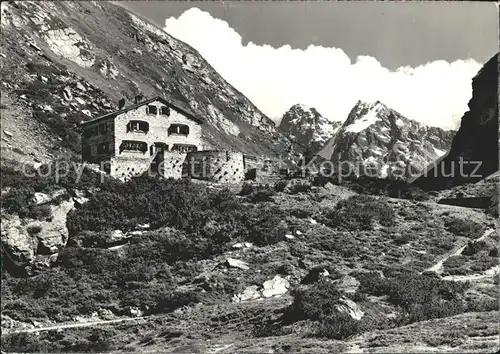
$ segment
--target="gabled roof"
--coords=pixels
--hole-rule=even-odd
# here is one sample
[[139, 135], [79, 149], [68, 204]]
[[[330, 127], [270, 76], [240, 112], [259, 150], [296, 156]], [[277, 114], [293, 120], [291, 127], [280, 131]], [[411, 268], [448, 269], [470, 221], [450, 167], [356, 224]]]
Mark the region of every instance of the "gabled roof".
[[126, 107], [120, 110], [114, 111], [101, 116], [91, 120], [81, 123], [81, 126], [84, 126], [102, 120], [112, 117], [116, 117], [116, 116], [129, 111], [140, 107], [146, 105], [155, 101], [159, 101], [178, 112], [184, 115], [188, 118], [198, 122], [200, 124], [204, 122], [204, 119], [197, 117], [191, 113], [180, 107], [171, 103], [164, 98], [160, 96], [155, 96], [155, 97], [142, 101], [136, 104]]

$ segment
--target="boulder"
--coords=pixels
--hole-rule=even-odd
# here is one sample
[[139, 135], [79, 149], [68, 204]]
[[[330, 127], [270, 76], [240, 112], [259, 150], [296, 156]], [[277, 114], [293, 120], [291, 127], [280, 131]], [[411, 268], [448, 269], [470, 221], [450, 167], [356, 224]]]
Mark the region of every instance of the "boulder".
[[226, 261], [226, 262], [229, 267], [238, 268], [244, 270], [248, 270], [249, 268], [248, 263], [247, 263], [243, 261], [231, 258], [227, 258]]
[[48, 203], [51, 201], [51, 197], [48, 195], [44, 193], [40, 192], [35, 192], [33, 200], [36, 203], [34, 204], [40, 205]]
[[109, 237], [109, 242], [111, 243], [115, 243], [125, 239], [128, 238], [121, 230], [114, 230], [110, 232]]
[[65, 100], [70, 101], [73, 99], [71, 88], [68, 86], [66, 86], [63, 90], [63, 96]]
[[143, 316], [143, 311], [136, 307], [129, 307], [129, 312], [131, 316], [135, 317], [139, 317]]
[[68, 231], [66, 225], [67, 213], [74, 208], [74, 201], [72, 200], [62, 201], [59, 205], [50, 205], [52, 218], [50, 222], [42, 222], [40, 231], [36, 236], [38, 239], [39, 245], [38, 250], [43, 254], [52, 254], [56, 253], [66, 245], [68, 237]]
[[290, 239], [294, 239], [295, 237], [294, 236], [290, 234], [286, 234], [285, 237], [285, 238]]
[[76, 205], [81, 206], [90, 200], [87, 198], [85, 193], [81, 191], [77, 190], [74, 190], [73, 193], [73, 199]]
[[71, 199], [63, 201], [58, 205], [49, 205], [50, 213], [49, 221], [25, 220], [21, 220], [17, 215], [4, 217], [2, 220], [2, 242], [7, 255], [14, 265], [21, 267], [25, 267], [28, 272], [34, 268], [41, 268], [49, 266], [57, 260], [57, 254], [61, 249], [65, 247], [68, 239], [68, 231], [66, 226], [67, 214], [74, 206], [74, 201]]
[[54, 253], [49, 255], [37, 254], [36, 259], [33, 265], [33, 268], [39, 270], [46, 269], [44, 268], [49, 268], [52, 264], [56, 262], [58, 257], [58, 253]]
[[40, 192], [35, 192], [33, 201], [38, 205], [46, 204], [52, 201], [66, 193], [66, 189], [60, 189], [48, 194]]
[[86, 105], [87, 104], [85, 100], [80, 97], [76, 97], [75, 100], [78, 104], [82, 105]]
[[8, 218], [4, 216], [1, 221], [1, 226], [2, 232], [1, 239], [8, 258], [17, 266], [22, 267], [27, 266], [33, 263], [35, 259], [35, 252], [37, 248], [37, 242], [29, 234], [26, 227], [23, 226], [18, 216], [14, 216]]
[[239, 249], [244, 247], [245, 246], [241, 243], [237, 243], [233, 245], [232, 244], [232, 248]]
[[364, 313], [355, 302], [347, 298], [341, 298], [338, 300], [342, 303], [336, 306], [339, 311], [347, 313], [350, 317], [356, 320], [360, 320], [364, 315]]
[[76, 86], [76, 90], [77, 89], [82, 92], [85, 92], [86, 90], [85, 86], [80, 82], [77, 82]]
[[261, 298], [261, 294], [259, 290], [257, 285], [251, 285], [253, 286], [249, 286], [240, 294], [234, 295], [232, 301], [235, 302], [240, 302], [244, 301], [255, 300]]
[[278, 275], [276, 275], [273, 279], [265, 281], [263, 284], [262, 297], [267, 298], [274, 296], [284, 295], [288, 290], [290, 286], [289, 281], [283, 278]]

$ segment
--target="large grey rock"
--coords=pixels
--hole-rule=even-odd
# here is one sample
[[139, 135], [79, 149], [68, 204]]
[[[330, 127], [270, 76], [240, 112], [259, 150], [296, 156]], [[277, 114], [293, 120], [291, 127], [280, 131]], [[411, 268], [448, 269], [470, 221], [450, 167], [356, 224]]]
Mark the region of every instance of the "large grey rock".
[[82, 191], [78, 190], [74, 190], [73, 193], [74, 194], [73, 199], [76, 205], [81, 206], [90, 200], [87, 198], [85, 193]]
[[66, 189], [60, 189], [48, 194], [40, 192], [35, 192], [33, 201], [38, 205], [41, 205], [49, 203], [59, 197], [66, 193]]
[[243, 261], [231, 258], [227, 258], [226, 261], [226, 262], [229, 267], [238, 268], [244, 270], [248, 270], [249, 268], [248, 263], [247, 263]]
[[109, 239], [108, 239], [110, 243], [115, 243], [123, 240], [127, 238], [129, 238], [120, 230], [112, 230], [109, 235]]
[[51, 254], [56, 253], [66, 245], [68, 237], [68, 231], [66, 225], [67, 216], [68, 212], [74, 208], [74, 200], [62, 201], [59, 205], [50, 205], [52, 218], [50, 222], [41, 222], [41, 230], [37, 235], [39, 243], [39, 251], [43, 254]]
[[273, 279], [265, 281], [263, 284], [262, 296], [265, 298], [282, 295], [286, 293], [289, 289], [290, 285], [289, 281], [283, 278], [278, 275], [276, 275]]
[[26, 228], [21, 222], [18, 216], [3, 216], [1, 222], [2, 233], [1, 238], [6, 254], [13, 263], [17, 266], [26, 266], [32, 264], [35, 259], [35, 251], [37, 248], [37, 242], [31, 237]]
[[347, 313], [352, 318], [356, 320], [360, 320], [364, 315], [364, 313], [355, 302], [347, 298], [341, 298], [338, 300], [342, 303], [336, 306], [339, 311]]
[[59, 205], [50, 205], [50, 221], [22, 220], [16, 215], [3, 216], [2, 221], [2, 243], [5, 249], [7, 255], [14, 265], [28, 269], [44, 267], [49, 266], [56, 261], [58, 252], [65, 247], [68, 239], [68, 231], [66, 225], [67, 213], [74, 208], [74, 203], [72, 199], [61, 202]]
[[73, 97], [71, 87], [67, 86], [63, 89], [63, 96], [65, 100], [70, 101], [74, 98]]

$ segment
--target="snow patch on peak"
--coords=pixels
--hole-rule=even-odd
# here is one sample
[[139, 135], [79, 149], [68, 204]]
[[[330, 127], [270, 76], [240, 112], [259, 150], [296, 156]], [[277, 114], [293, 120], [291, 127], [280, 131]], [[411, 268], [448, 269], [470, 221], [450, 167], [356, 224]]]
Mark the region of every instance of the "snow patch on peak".
[[448, 152], [444, 150], [441, 150], [437, 148], [434, 146], [433, 146], [435, 153], [440, 157], [446, 154]]
[[304, 111], [310, 111], [311, 109], [312, 108], [308, 106], [303, 104], [298, 104], [295, 106], [303, 110]]
[[380, 119], [377, 114], [377, 110], [376, 109], [372, 109], [364, 116], [360, 119], [356, 120], [355, 122], [347, 126], [345, 130], [347, 132], [351, 132], [358, 133], [366, 129], [373, 124], [380, 120]]

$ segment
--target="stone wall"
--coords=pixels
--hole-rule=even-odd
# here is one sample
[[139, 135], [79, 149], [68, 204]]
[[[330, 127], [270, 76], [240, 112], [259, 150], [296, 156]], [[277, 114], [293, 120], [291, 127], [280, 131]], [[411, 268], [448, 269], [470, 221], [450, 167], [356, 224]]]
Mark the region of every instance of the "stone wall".
[[218, 183], [228, 183], [226, 184], [238, 183], [244, 180], [245, 174], [243, 159], [243, 154], [239, 152], [221, 151], [200, 151], [187, 154], [187, 173], [191, 178], [209, 180]]
[[253, 180], [260, 182], [266, 182], [272, 180], [279, 179], [279, 165], [277, 161], [261, 158], [249, 155], [243, 155], [245, 173], [246, 179]]
[[166, 178], [173, 178], [177, 179], [183, 177], [187, 175], [186, 168], [186, 163], [185, 165], [187, 153], [173, 152], [165, 152], [160, 160], [160, 169], [159, 174]]
[[105, 162], [102, 164], [105, 168], [105, 164], [109, 164], [110, 175], [114, 177], [126, 180], [132, 177], [141, 175], [148, 171], [150, 167], [153, 157], [146, 159], [140, 157], [134, 158], [136, 157], [128, 155], [126, 156], [122, 156], [112, 157], [109, 162]]

